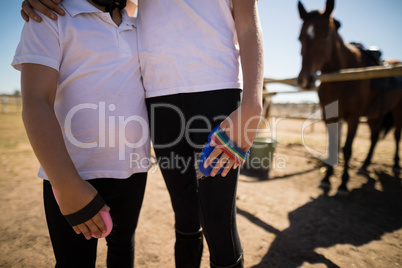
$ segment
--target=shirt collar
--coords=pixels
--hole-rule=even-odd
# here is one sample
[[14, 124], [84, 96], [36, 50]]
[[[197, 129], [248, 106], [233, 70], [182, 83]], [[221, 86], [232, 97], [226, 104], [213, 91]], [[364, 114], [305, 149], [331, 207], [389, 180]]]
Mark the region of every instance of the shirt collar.
[[[86, 0], [64, 0], [61, 4], [68, 13], [73, 17], [74, 17], [80, 14], [89, 13], [105, 13], [94, 6]], [[124, 8], [121, 12], [122, 16], [122, 23], [128, 24], [129, 25], [136, 26], [135, 22], [135, 18], [133, 17], [128, 16], [127, 12]]]
[[84, 13], [97, 13], [104, 12], [98, 9], [86, 0], [66, 0], [61, 3], [61, 4], [69, 14], [73, 17], [74, 17], [79, 14]]

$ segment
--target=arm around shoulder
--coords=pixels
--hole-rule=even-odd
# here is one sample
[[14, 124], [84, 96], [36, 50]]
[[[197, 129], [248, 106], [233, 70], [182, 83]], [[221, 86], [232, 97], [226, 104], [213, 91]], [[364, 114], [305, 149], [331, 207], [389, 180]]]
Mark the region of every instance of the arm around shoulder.
[[42, 21], [41, 17], [35, 12], [33, 8], [34, 8], [40, 13], [52, 19], [53, 20], [57, 20], [58, 16], [57, 18], [56, 12], [59, 15], [65, 15], [65, 13], [63, 9], [58, 6], [58, 4], [60, 4], [62, 0], [25, 0], [22, 2], [22, 6], [21, 15], [25, 21], [29, 21], [29, 19], [32, 19], [38, 22]]

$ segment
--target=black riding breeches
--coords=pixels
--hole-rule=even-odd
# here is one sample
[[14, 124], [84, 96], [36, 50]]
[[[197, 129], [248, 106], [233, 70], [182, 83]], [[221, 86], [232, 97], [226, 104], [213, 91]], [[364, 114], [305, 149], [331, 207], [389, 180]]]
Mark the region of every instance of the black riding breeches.
[[195, 166], [196, 154], [201, 152], [211, 130], [221, 122], [240, 105], [241, 89], [227, 89], [204, 92], [179, 94], [150, 98], [146, 100], [150, 120], [151, 136], [154, 148], [171, 200], [175, 215], [175, 227], [178, 232], [187, 233], [196, 233], [202, 227], [210, 252], [212, 262], [221, 265], [233, 264], [242, 254], [241, 246], [236, 224], [236, 194], [238, 174], [238, 170], [231, 170], [226, 177], [216, 176], [197, 180]]

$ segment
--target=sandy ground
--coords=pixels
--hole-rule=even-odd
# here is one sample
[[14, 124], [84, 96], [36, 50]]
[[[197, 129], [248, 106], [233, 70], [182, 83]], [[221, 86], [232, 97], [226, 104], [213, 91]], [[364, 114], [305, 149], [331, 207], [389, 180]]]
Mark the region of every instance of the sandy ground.
[[[269, 133], [264, 134], [279, 139], [275, 152], [273, 164], [267, 179], [241, 174], [239, 182], [237, 200], [237, 222], [244, 250], [246, 267], [398, 267], [402, 266], [402, 193], [400, 177], [392, 172], [394, 148], [393, 136], [389, 135], [379, 143], [368, 176], [358, 175], [356, 171], [363, 161], [369, 145], [367, 125], [361, 125], [355, 142], [351, 166], [351, 179], [348, 185], [350, 192], [348, 196], [336, 196], [336, 188], [340, 183], [342, 168], [338, 165], [331, 180], [332, 189], [326, 194], [318, 186], [324, 171], [320, 162], [310, 152], [325, 153], [326, 137], [324, 124], [301, 120], [273, 118], [270, 122]], [[0, 115], [0, 245], [0, 267], [53, 267], [54, 260], [45, 222], [42, 200], [41, 180], [36, 178], [37, 162], [24, 133], [18, 114]], [[156, 167], [150, 173], [136, 237], [136, 267], [174, 267], [173, 248], [174, 240], [173, 215], [166, 188], [159, 171]], [[102, 238], [99, 242], [98, 267], [105, 267], [106, 242]], [[201, 267], [209, 267], [208, 247], [206, 243]]]

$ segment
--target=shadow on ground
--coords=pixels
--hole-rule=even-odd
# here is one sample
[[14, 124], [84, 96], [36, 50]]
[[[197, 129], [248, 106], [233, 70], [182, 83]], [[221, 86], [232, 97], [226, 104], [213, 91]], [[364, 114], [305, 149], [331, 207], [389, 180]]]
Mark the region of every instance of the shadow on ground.
[[348, 196], [328, 196], [324, 194], [304, 205], [289, 213], [290, 227], [282, 231], [277, 230], [260, 219], [255, 217], [246, 211], [238, 209], [238, 214], [242, 215], [252, 222], [270, 233], [274, 233], [276, 237], [265, 256], [261, 260], [261, 262], [253, 267], [258, 268], [276, 267], [287, 268], [299, 267], [305, 262], [312, 264], [320, 263], [330, 267], [340, 267], [329, 259], [315, 252], [316, 248], [327, 248], [339, 244], [350, 244], [357, 247], [375, 240], [380, 240], [384, 234], [400, 229], [402, 225], [402, 197], [401, 180], [398, 176], [394, 176], [384, 173], [377, 173], [377, 179], [381, 185], [382, 191], [375, 189], [376, 180], [370, 177], [367, 178], [367, 183], [363, 184], [361, 188], [352, 190]]

